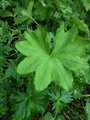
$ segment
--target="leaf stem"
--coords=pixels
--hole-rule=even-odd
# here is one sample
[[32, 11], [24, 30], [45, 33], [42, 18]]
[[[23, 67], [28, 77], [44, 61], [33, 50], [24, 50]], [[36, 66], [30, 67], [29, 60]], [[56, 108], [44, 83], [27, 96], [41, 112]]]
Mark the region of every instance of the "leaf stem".
[[29, 16], [31, 20], [32, 19], [36, 24], [36, 25], [40, 26], [39, 25], [37, 22], [33, 17]]
[[85, 95], [80, 95], [81, 98], [86, 97], [90, 97], [90, 94], [83, 94]]

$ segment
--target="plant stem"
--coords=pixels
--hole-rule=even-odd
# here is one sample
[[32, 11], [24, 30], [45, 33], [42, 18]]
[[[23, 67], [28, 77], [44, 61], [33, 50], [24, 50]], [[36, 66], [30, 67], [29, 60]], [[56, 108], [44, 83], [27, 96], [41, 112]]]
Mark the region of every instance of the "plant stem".
[[85, 97], [90, 97], [90, 94], [83, 94], [85, 95], [80, 95], [80, 98]]

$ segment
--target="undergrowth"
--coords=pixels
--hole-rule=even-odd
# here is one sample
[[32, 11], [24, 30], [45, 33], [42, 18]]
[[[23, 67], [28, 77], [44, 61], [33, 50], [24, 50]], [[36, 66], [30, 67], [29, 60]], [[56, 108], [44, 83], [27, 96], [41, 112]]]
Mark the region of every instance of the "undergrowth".
[[88, 0], [18, 0], [1, 0], [0, 3], [0, 120], [90, 120], [90, 1]]

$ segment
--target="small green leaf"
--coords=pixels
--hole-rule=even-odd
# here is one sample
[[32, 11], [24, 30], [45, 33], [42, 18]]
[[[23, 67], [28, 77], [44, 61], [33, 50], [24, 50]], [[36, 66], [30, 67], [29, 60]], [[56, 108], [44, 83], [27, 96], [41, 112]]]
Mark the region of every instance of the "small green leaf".
[[83, 20], [80, 20], [76, 18], [74, 18], [74, 21], [76, 25], [78, 28], [79, 29], [82, 31], [83, 31], [89, 35], [89, 29], [87, 25], [88, 24], [85, 24]]
[[17, 24], [21, 24], [28, 19], [27, 17], [19, 15], [20, 16], [18, 16], [14, 18], [15, 26]]
[[90, 68], [86, 70], [85, 71], [84, 73], [86, 74], [84, 74], [86, 83], [89, 84], [90, 84]]
[[28, 5], [27, 9], [26, 10], [22, 10], [22, 14], [28, 17], [32, 16], [32, 10], [34, 3], [35, 2], [31, 0]]
[[87, 11], [90, 10], [90, 0], [82, 0], [83, 4], [84, 4], [85, 8]]
[[33, 0], [29, 0], [31, 1], [29, 2], [27, 10], [30, 16], [32, 16], [32, 11], [34, 3], [34, 1]]
[[42, 120], [54, 120], [54, 119], [51, 113], [49, 111], [47, 114], [46, 112], [44, 119]]

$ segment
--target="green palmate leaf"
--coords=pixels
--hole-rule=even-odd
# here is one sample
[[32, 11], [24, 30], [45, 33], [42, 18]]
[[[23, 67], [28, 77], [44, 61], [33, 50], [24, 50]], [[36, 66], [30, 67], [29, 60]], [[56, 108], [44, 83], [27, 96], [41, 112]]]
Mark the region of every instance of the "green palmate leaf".
[[30, 72], [36, 71], [35, 79], [34, 82], [36, 90], [40, 91], [46, 88], [51, 82], [52, 81], [57, 82], [55, 83], [61, 86], [66, 90], [69, 90], [72, 86], [73, 79], [71, 70], [74, 72], [82, 71], [82, 69], [86, 69], [88, 67], [86, 59], [84, 56], [85, 56], [85, 49], [87, 48], [88, 44], [88, 42], [79, 36], [78, 37], [78, 32], [75, 26], [74, 26], [69, 30], [66, 33], [64, 30], [64, 23], [62, 23], [61, 27], [57, 30], [54, 43], [54, 47], [51, 47], [53, 49], [50, 49], [50, 46], [51, 46], [49, 34], [43, 27], [39, 26], [38, 27], [35, 31], [29, 30], [25, 32], [24, 37], [25, 35], [25, 40], [16, 43], [16, 47], [22, 54], [26, 56], [26, 58], [18, 65], [17, 69], [18, 73], [23, 74], [32, 73]]
[[44, 110], [43, 105], [45, 102], [44, 103], [44, 98], [42, 93], [38, 93], [33, 89], [32, 85], [28, 86], [30, 87], [30, 91], [28, 93], [28, 89], [27, 92], [18, 92], [16, 97], [15, 95], [15, 109], [16, 111], [13, 117], [13, 120], [23, 120], [29, 118], [31, 119], [31, 116], [35, 113], [41, 111], [43, 112]]

